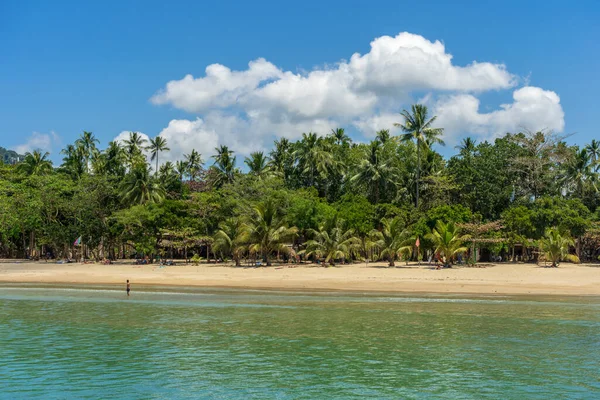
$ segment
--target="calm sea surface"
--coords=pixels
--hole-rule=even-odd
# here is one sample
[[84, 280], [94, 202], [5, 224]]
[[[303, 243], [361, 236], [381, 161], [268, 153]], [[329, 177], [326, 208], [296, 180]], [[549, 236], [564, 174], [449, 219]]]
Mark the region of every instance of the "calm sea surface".
[[423, 399], [600, 399], [600, 298], [502, 297], [474, 298], [431, 295], [422, 297], [328, 293], [278, 293], [258, 291], [138, 288], [127, 298], [121, 288], [101, 286], [91, 288], [0, 285], [0, 399], [118, 398], [123, 399], [324, 399], [328, 398]]

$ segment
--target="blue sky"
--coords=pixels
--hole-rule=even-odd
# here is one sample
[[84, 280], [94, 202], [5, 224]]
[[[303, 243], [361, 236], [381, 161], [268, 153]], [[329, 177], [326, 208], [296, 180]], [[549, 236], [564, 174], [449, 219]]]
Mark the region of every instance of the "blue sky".
[[[469, 134], [483, 140], [518, 125], [530, 129], [548, 128], [575, 134], [568, 140], [582, 145], [599, 136], [597, 126], [600, 60], [600, 4], [592, 1], [463, 1], [459, 7], [446, 1], [413, 2], [391, 1], [306, 1], [287, 4], [277, 1], [229, 2], [165, 1], [115, 1], [93, 2], [59, 1], [6, 1], [0, 1], [0, 146], [22, 150], [39, 147], [52, 151], [54, 161], [60, 159], [59, 150], [85, 130], [93, 131], [104, 145], [124, 131], [136, 130], [153, 137], [160, 133], [171, 141], [175, 159], [194, 146], [207, 155], [216, 144], [228, 144], [241, 154], [268, 147], [280, 135], [295, 139], [304, 130], [322, 131], [338, 125], [346, 128], [357, 140], [368, 140], [375, 129], [386, 127], [394, 114], [416, 101], [425, 101], [446, 124], [449, 144]], [[412, 61], [397, 53], [352, 64], [351, 54], [374, 55], [370, 42], [385, 36], [396, 39], [389, 46], [402, 42], [428, 52], [430, 42], [441, 41], [443, 49], [434, 55], [437, 60], [452, 54], [451, 66], [443, 66], [426, 76], [409, 69]], [[203, 79], [206, 66], [217, 63], [231, 70], [249, 72], [240, 78], [226, 74], [215, 81], [181, 81], [186, 74]], [[445, 82], [473, 62], [490, 63], [482, 79], [477, 71], [467, 70], [448, 88]], [[254, 69], [248, 63], [263, 57], [268, 64]], [[325, 81], [305, 77], [316, 70], [326, 75]], [[525, 87], [538, 89], [520, 92], [523, 99], [514, 101], [515, 92]], [[509, 113], [501, 112], [501, 104], [513, 104]], [[175, 90], [165, 88], [169, 81], [178, 81]], [[346, 101], [336, 102], [337, 90]], [[150, 100], [163, 89], [163, 98]], [[258, 82], [251, 83], [255, 72], [260, 75]], [[433, 63], [427, 61], [418, 70], [426, 69]], [[199, 96], [208, 96], [206, 102], [198, 103]], [[400, 67], [389, 67], [390, 59]], [[383, 40], [378, 50], [387, 48]]]

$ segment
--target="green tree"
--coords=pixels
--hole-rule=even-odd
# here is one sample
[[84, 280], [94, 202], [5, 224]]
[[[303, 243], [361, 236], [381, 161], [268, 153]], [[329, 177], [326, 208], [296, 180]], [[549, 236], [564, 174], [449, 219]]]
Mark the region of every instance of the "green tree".
[[137, 132], [130, 132], [129, 137], [123, 141], [126, 157], [128, 162], [131, 167], [138, 164], [145, 164], [146, 160], [142, 153], [142, 149], [144, 149], [147, 142], [147, 140]]
[[[189, 174], [191, 181], [196, 181], [199, 176], [203, 170], [204, 161], [199, 153], [194, 149], [192, 149], [191, 153], [184, 155], [185, 159], [186, 166], [185, 171]], [[181, 172], [179, 165], [177, 169]]]
[[263, 261], [267, 266], [271, 266], [271, 255], [275, 252], [283, 254], [289, 254], [293, 251], [287, 244], [297, 234], [297, 227], [287, 227], [281, 214], [273, 201], [270, 199], [253, 207], [246, 224], [244, 236], [244, 242], [248, 243], [250, 252], [260, 255]]
[[254, 152], [250, 154], [250, 157], [245, 157], [244, 163], [248, 166], [250, 174], [260, 179], [267, 177], [270, 173], [270, 169], [269, 160], [263, 152]]
[[234, 261], [236, 266], [240, 266], [240, 261], [243, 254], [247, 247], [244, 241], [246, 236], [245, 231], [246, 227], [241, 218], [232, 217], [220, 223], [218, 231], [215, 234], [213, 238], [213, 250], [227, 256], [231, 255]]
[[151, 161], [156, 161], [155, 172], [158, 172], [159, 168], [158, 166], [159, 162], [159, 153], [164, 151], [168, 151], [171, 149], [167, 145], [167, 140], [160, 136], [150, 139], [150, 143], [146, 150], [150, 150], [151, 157]]
[[212, 157], [216, 160], [210, 169], [212, 185], [219, 188], [227, 183], [231, 183], [233, 182], [238, 171], [236, 167], [236, 158], [233, 154], [235, 153], [226, 146], [223, 145], [217, 148], [216, 147], [217, 154]]
[[411, 106], [412, 113], [406, 110], [402, 110], [401, 114], [404, 118], [404, 123], [397, 123], [393, 125], [400, 127], [404, 133], [401, 139], [403, 141], [415, 141], [417, 149], [416, 187], [416, 199], [415, 203], [417, 208], [419, 207], [419, 192], [421, 161], [421, 149], [435, 143], [444, 144], [440, 137], [443, 132], [443, 128], [433, 128], [432, 126], [437, 117], [428, 118], [428, 110], [426, 106], [419, 104]]
[[574, 245], [574, 241], [570, 237], [562, 235], [557, 228], [547, 229], [545, 236], [540, 241], [540, 249], [544, 254], [547, 260], [552, 262], [552, 267], [557, 267], [560, 260], [567, 260], [575, 263], [579, 263], [579, 258], [575, 255], [569, 253], [569, 248]]
[[307, 186], [314, 186], [316, 182], [316, 178], [326, 179], [328, 173], [334, 162], [332, 153], [325, 148], [322, 138], [318, 137], [316, 133], [311, 132], [307, 134], [303, 133], [301, 141], [296, 144], [296, 149], [293, 154], [301, 173], [307, 175]]
[[388, 187], [394, 185], [397, 177], [389, 159], [386, 159], [383, 146], [379, 140], [371, 141], [369, 148], [365, 149], [364, 156], [357, 168], [357, 172], [350, 179], [351, 182], [355, 182], [366, 187], [369, 197], [374, 204], [379, 202], [382, 190], [385, 192]]
[[439, 254], [445, 259], [446, 266], [449, 266], [455, 256], [458, 254], [467, 252], [468, 248], [464, 244], [470, 237], [467, 235], [461, 235], [459, 230], [455, 224], [451, 222], [447, 223], [440, 221], [438, 221], [431, 234], [426, 237], [433, 242], [435, 248], [435, 252]]
[[311, 230], [310, 232], [312, 239], [306, 242], [306, 248], [304, 252], [308, 258], [313, 256], [319, 259], [324, 257], [324, 262], [334, 266], [337, 259], [343, 262], [358, 252], [360, 245], [360, 239], [354, 236], [354, 231], [351, 229], [344, 229], [343, 221], [336, 218], [332, 220], [328, 221], [320, 226], [318, 230]]
[[138, 165], [131, 170], [125, 177], [122, 183], [120, 195], [124, 204], [129, 205], [152, 203], [156, 203], [160, 202], [164, 199], [165, 195], [164, 189], [156, 178], [151, 176], [147, 165]]
[[22, 162], [17, 165], [17, 170], [22, 173], [26, 175], [46, 175], [52, 171], [52, 162], [48, 158], [49, 154], [48, 152], [42, 153], [38, 150], [34, 150], [33, 153], [27, 152]]
[[381, 221], [381, 230], [376, 229], [371, 232], [370, 237], [372, 246], [379, 251], [380, 257], [388, 261], [388, 264], [391, 268], [395, 266], [396, 257], [400, 257], [402, 253], [411, 250], [411, 246], [406, 243], [410, 235], [405, 229], [404, 220], [400, 217], [393, 218], [383, 218]]

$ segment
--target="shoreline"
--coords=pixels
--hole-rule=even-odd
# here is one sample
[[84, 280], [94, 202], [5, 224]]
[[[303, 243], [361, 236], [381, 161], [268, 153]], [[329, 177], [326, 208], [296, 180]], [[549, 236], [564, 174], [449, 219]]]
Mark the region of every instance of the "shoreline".
[[387, 268], [385, 263], [357, 264], [326, 268], [314, 265], [257, 267], [239, 267], [224, 265], [202, 265], [198, 266], [178, 264], [173, 266], [118, 264], [107, 265], [95, 264], [60, 264], [40, 262], [0, 262], [0, 283], [68, 285], [124, 285], [126, 279], [131, 279], [133, 292], [136, 286], [153, 286], [281, 291], [338, 291], [349, 292], [494, 295], [553, 295], [600, 296], [600, 265], [592, 264], [577, 265], [564, 263], [558, 268], [545, 268], [530, 264], [498, 264], [484, 268], [468, 268], [464, 267], [436, 270], [426, 265], [413, 264]]

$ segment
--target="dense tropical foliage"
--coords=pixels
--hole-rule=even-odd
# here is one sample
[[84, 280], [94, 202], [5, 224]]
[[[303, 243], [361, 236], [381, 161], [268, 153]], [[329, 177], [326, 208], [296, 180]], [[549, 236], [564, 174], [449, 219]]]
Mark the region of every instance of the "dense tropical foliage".
[[180, 159], [173, 159], [166, 139], [159, 136], [148, 141], [135, 131], [123, 142], [110, 142], [103, 150], [92, 132], [83, 132], [78, 140], [62, 149], [62, 164], [53, 166], [48, 154], [36, 150], [21, 156], [13, 154], [0, 165], [0, 257], [38, 257], [49, 253], [56, 257], [114, 258], [141, 255], [172, 257], [234, 260], [239, 266], [245, 259], [270, 265], [275, 260], [307, 259], [334, 265], [354, 260], [383, 261], [393, 266], [398, 259], [444, 259], [448, 262], [475, 257], [481, 260], [496, 258], [531, 261], [545, 253], [553, 263], [577, 255], [582, 261], [597, 260], [600, 249], [600, 146], [597, 139], [582, 147], [568, 145], [563, 138], [550, 132], [512, 132], [490, 142], [465, 138], [456, 148], [457, 154], [445, 159], [439, 153], [443, 131], [424, 105], [416, 105], [398, 115], [399, 137], [386, 130], [376, 131], [370, 143], [356, 143], [340, 128], [322, 136], [308, 131], [296, 142], [283, 138], [276, 141], [271, 151], [255, 152], [240, 160], [228, 146], [217, 147], [214, 154], [201, 154], [193, 148]]

